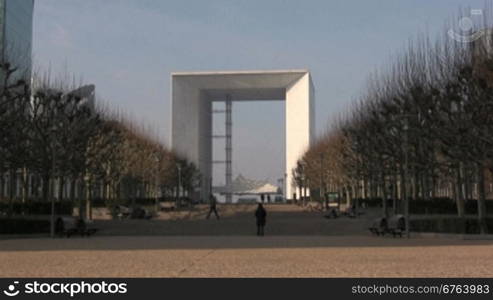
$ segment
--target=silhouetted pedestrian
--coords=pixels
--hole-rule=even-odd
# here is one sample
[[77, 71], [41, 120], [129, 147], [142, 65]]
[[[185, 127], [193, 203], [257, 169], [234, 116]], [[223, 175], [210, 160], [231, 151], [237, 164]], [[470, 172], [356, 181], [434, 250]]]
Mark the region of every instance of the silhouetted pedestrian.
[[259, 236], [263, 236], [264, 234], [264, 229], [266, 222], [266, 215], [267, 215], [266, 211], [263, 206], [262, 203], [259, 203], [257, 208], [255, 212], [256, 221], [257, 227], [257, 235]]
[[271, 203], [271, 197], [269, 193], [267, 196], [267, 203]]
[[217, 201], [215, 196], [211, 194], [210, 197], [210, 208], [208, 213], [206, 219], [209, 219], [212, 212], [214, 212], [215, 215], [218, 220], [220, 219], [219, 215], [217, 211], [216, 204]]
[[265, 198], [264, 194], [261, 194], [261, 203], [264, 203]]
[[356, 206], [356, 205], [354, 202], [351, 206], [351, 208], [350, 208], [348, 216], [352, 218], [353, 218], [357, 217]]

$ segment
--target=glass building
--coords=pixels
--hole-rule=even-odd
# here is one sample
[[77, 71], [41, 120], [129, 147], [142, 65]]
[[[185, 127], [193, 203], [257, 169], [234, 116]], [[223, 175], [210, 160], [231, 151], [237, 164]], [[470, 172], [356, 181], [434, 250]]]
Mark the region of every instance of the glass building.
[[28, 83], [31, 79], [32, 61], [32, 44], [33, 20], [34, 0], [0, 0], [0, 60], [3, 62], [8, 62], [17, 69], [12, 79], [17, 79], [24, 78]]

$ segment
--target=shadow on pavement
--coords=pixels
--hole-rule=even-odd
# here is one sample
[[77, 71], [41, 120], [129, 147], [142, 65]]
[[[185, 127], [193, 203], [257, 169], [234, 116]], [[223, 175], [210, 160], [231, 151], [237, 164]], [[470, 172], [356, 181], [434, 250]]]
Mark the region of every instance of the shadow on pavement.
[[267, 236], [263, 237], [249, 236], [194, 236], [168, 237], [142, 236], [138, 237], [132, 236], [107, 237], [99, 236], [100, 237], [61, 239], [38, 238], [34, 239], [14, 239], [0, 241], [0, 251], [54, 251], [87, 250], [132, 250], [201, 249], [248, 249], [269, 248], [273, 249], [288, 248], [331, 248], [335, 247], [344, 248], [373, 247], [424, 247], [471, 246], [485, 245], [493, 246], [493, 240], [466, 240], [439, 238], [414, 238], [408, 239], [402, 238], [360, 236], [333, 236], [329, 237], [323, 236]]

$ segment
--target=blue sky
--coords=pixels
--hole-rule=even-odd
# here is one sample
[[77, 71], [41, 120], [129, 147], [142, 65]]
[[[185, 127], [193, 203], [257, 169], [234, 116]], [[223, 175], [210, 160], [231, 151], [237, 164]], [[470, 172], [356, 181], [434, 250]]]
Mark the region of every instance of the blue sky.
[[[170, 125], [169, 73], [175, 71], [208, 70], [284, 69], [307, 68], [311, 71], [316, 90], [316, 124], [318, 133], [323, 133], [329, 122], [348, 106], [364, 87], [366, 77], [373, 69], [388, 62], [390, 56], [403, 48], [408, 40], [420, 32], [428, 32], [432, 35], [444, 30], [446, 21], [452, 19], [461, 7], [484, 8], [485, 1], [461, 0], [358, 0], [284, 1], [279, 0], [249, 1], [222, 0], [196, 1], [124, 0], [37, 0], [35, 6], [33, 54], [36, 66], [42, 70], [51, 69], [51, 73], [62, 73], [66, 70], [82, 78], [84, 82], [96, 84], [98, 96], [113, 106], [129, 112], [134, 118], [151, 124], [165, 141], [169, 136]], [[234, 174], [242, 173], [248, 177], [271, 180], [274, 184], [283, 173], [284, 159], [284, 106], [282, 102], [234, 104]], [[220, 168], [215, 171], [216, 182], [223, 182]], [[216, 145], [215, 155], [218, 160], [222, 154], [221, 145]]]

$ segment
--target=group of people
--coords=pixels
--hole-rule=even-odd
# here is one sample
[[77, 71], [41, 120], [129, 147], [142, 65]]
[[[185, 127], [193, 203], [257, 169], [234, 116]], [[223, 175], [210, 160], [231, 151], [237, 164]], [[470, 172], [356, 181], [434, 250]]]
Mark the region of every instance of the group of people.
[[[257, 229], [257, 236], [263, 236], [264, 234], [264, 228], [266, 224], [266, 221], [267, 213], [262, 203], [258, 203], [257, 209], [255, 210], [255, 214]], [[216, 217], [217, 221], [218, 219], [219, 221], [220, 217], [217, 210], [217, 200], [215, 196], [211, 194], [209, 202], [210, 202], [209, 211], [205, 219], [209, 219], [211, 214], [214, 213]], [[264, 195], [262, 194], [261, 198], [263, 203], [264, 199]], [[268, 196], [268, 201], [270, 201], [270, 196]]]

